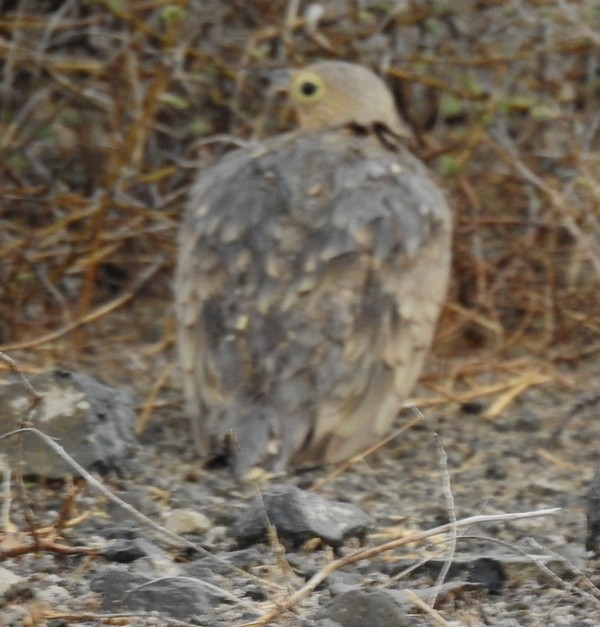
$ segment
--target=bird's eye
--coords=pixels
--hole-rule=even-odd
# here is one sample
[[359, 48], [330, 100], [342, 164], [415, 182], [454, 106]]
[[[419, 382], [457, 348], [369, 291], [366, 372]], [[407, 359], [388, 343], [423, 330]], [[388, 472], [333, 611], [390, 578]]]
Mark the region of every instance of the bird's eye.
[[324, 85], [323, 80], [316, 72], [309, 70], [301, 70], [296, 73], [292, 82], [292, 98], [300, 105], [305, 105], [314, 103], [318, 101], [322, 98], [324, 90]]
[[303, 82], [300, 86], [300, 90], [303, 95], [309, 97], [314, 95], [318, 90], [319, 86], [313, 82], [308, 80]]

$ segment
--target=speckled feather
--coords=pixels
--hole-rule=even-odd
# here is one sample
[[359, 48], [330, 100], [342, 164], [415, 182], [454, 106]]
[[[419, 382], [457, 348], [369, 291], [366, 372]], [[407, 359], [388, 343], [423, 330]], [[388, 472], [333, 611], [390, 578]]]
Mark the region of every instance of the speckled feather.
[[450, 210], [424, 167], [404, 147], [384, 147], [375, 133], [357, 134], [348, 128], [277, 137], [256, 150], [237, 150], [201, 175], [194, 189], [182, 229], [176, 286], [183, 379], [196, 442], [203, 457], [225, 452], [228, 432], [236, 432], [229, 452], [238, 475], [257, 464], [273, 469], [339, 462], [383, 436], [420, 374], [447, 286], [450, 252]]

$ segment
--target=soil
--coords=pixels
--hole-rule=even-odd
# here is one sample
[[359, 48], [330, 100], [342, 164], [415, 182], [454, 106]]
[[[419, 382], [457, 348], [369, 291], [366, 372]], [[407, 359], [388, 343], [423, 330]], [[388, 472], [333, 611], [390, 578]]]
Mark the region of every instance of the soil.
[[[9, 0], [3, 4], [0, 53], [3, 71], [0, 125], [0, 346], [27, 373], [59, 368], [80, 372], [136, 394], [141, 434], [135, 456], [120, 471], [100, 477], [105, 486], [149, 518], [152, 525], [111, 501], [87, 481], [21, 480], [12, 468], [12, 501], [4, 489], [0, 576], [0, 627], [86, 625], [204, 625], [214, 627], [256, 624], [277, 606], [271, 625], [335, 627], [318, 612], [347, 590], [410, 590], [395, 621], [411, 625], [592, 626], [600, 624], [598, 562], [585, 550], [587, 493], [598, 462], [599, 403], [598, 152], [597, 2], [394, 2], [337, 0], [329, 3], [154, 0], [142, 3]], [[226, 468], [202, 468], [195, 460], [174, 364], [171, 287], [178, 229], [189, 185], [201, 167], [241, 141], [280, 133], [291, 128], [290, 110], [266, 89], [279, 70], [327, 58], [355, 61], [374, 68], [387, 79], [416, 138], [419, 156], [437, 173], [456, 214], [453, 279], [433, 356], [415, 397], [426, 418], [403, 430], [416, 416], [410, 409], [397, 418], [397, 436], [366, 458], [349, 465], [237, 483]], [[362, 546], [375, 547], [395, 538], [413, 540], [354, 564], [350, 558], [362, 543], [355, 538], [336, 548], [309, 541], [301, 547], [281, 546], [273, 539], [239, 550], [231, 529], [254, 497], [283, 482], [361, 507], [372, 521]], [[415, 540], [415, 535], [464, 517], [528, 512], [560, 508], [546, 515], [460, 526], [453, 553], [451, 531]], [[151, 526], [168, 524], [175, 509], [205, 514], [208, 528], [185, 534], [185, 543]], [[285, 600], [315, 573], [344, 556], [349, 562], [287, 609]], [[11, 369], [0, 359], [1, 377]]]
[[[33, 615], [41, 626], [110, 624], [107, 614], [121, 614], [114, 624], [139, 625], [200, 624], [219, 626], [252, 624], [334, 558], [349, 555], [361, 547], [356, 538], [335, 549], [315, 542], [287, 549], [269, 540], [238, 552], [231, 526], [256, 495], [284, 482], [315, 491], [326, 498], [358, 504], [371, 518], [370, 532], [361, 544], [370, 547], [431, 529], [454, 518], [561, 508], [552, 514], [518, 520], [489, 522], [459, 529], [454, 555], [450, 556], [451, 534], [447, 532], [382, 553], [333, 574], [289, 611], [284, 610], [267, 625], [317, 625], [316, 616], [329, 600], [346, 589], [409, 589], [417, 592], [437, 585], [441, 566], [450, 566], [444, 580], [457, 583], [449, 593], [440, 594], [433, 613], [406, 604], [407, 625], [430, 625], [442, 619], [453, 625], [596, 625], [600, 605], [595, 561], [585, 550], [587, 491], [596, 466], [600, 428], [598, 399], [591, 393], [597, 385], [597, 364], [588, 362], [571, 371], [554, 374], [554, 381], [527, 390], [494, 419], [484, 417], [491, 404], [485, 397], [462, 405], [450, 403], [423, 409], [424, 418], [408, 429], [401, 430], [416, 417], [410, 408], [399, 416], [395, 428], [402, 432], [373, 454], [342, 469], [328, 468], [237, 483], [227, 468], [202, 469], [195, 461], [176, 383], [163, 388], [155, 411], [141, 436], [136, 456], [119, 476], [103, 477], [106, 486], [161, 525], [174, 508], [201, 512], [210, 520], [210, 528], [200, 535], [185, 535], [198, 550], [175, 546], [165, 534], [158, 534], [82, 481], [50, 484], [26, 483], [27, 505], [19, 498], [13, 503], [11, 520], [22, 533], [32, 525], [40, 530], [56, 522], [62, 508], [69, 523], [54, 540], [64, 547], [103, 547], [100, 555], [65, 555], [52, 550], [43, 550], [4, 560], [3, 566], [26, 579], [35, 600], [23, 600], [23, 594], [4, 606], [4, 621], [15, 604], [27, 609], [9, 624], [26, 625]], [[177, 575], [203, 579], [241, 599], [243, 607], [226, 598], [212, 599], [209, 618], [184, 609], [178, 617], [106, 606], [108, 592], [100, 575], [112, 578], [118, 569], [134, 582], [141, 573], [155, 577]], [[225, 558], [231, 566], [207, 566], [204, 549]], [[492, 566], [492, 574], [473, 577], [473, 568], [485, 557]], [[119, 557], [119, 550], [130, 549], [130, 542], [147, 541], [137, 556]], [[140, 395], [147, 383], [141, 370], [135, 384]], [[402, 573], [422, 560], [426, 565]], [[466, 581], [477, 581], [476, 591], [467, 586]]]

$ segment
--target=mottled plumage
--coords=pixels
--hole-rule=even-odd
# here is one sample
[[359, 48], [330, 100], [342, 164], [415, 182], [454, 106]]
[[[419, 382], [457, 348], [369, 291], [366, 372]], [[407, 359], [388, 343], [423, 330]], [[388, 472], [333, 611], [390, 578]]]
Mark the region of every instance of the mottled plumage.
[[425, 167], [401, 143], [402, 126], [393, 110], [383, 122], [375, 104], [371, 118], [364, 98], [357, 118], [353, 120], [349, 90], [387, 89], [371, 71], [347, 63], [319, 63], [294, 76], [292, 98], [303, 121], [302, 77], [322, 76], [322, 100], [332, 112], [340, 92], [347, 95], [342, 117], [303, 125], [310, 130], [273, 138], [255, 149], [236, 150], [202, 173], [194, 186], [181, 231], [176, 286], [180, 354], [185, 390], [196, 443], [203, 458], [228, 453], [238, 474], [257, 464], [272, 469], [332, 463], [349, 457], [384, 435], [420, 374], [446, 290], [450, 257], [451, 211]]

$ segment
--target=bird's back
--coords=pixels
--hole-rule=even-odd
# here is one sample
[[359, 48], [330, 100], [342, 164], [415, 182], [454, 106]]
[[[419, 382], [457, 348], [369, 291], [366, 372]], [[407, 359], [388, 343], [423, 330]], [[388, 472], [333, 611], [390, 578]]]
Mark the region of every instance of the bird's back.
[[181, 233], [176, 287], [180, 346], [185, 390], [199, 448], [206, 457], [228, 448], [239, 474], [257, 463], [274, 469], [337, 462], [362, 449], [384, 434], [420, 374], [448, 282], [451, 221], [449, 208], [423, 165], [401, 147], [391, 150], [374, 135], [339, 129], [302, 135], [290, 135], [267, 142], [259, 149], [238, 150], [201, 175], [193, 191]]

